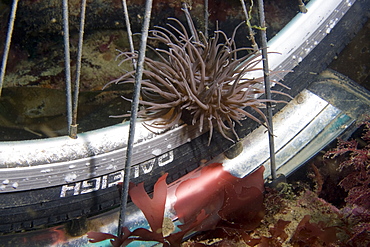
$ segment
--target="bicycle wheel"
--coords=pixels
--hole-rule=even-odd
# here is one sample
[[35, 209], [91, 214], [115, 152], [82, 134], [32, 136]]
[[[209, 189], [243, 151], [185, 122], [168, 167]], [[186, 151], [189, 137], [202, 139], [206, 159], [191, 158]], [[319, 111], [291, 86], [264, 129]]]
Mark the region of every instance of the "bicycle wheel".
[[[123, 177], [122, 168], [125, 158], [128, 128], [127, 122], [113, 126], [79, 134], [77, 140], [66, 137], [58, 137], [45, 140], [6, 142], [0, 143], [1, 182], [1, 215], [0, 232], [5, 233], [35, 229], [41, 226], [48, 226], [65, 222], [75, 219], [95, 215], [116, 207], [120, 204], [118, 191], [115, 186]], [[348, 1], [333, 1], [311, 1], [307, 7], [309, 11], [305, 14], [299, 14], [275, 37], [269, 43], [270, 50], [279, 52], [283, 55], [270, 56], [271, 69], [288, 71], [294, 68], [294, 72], [284, 75], [285, 84], [292, 89], [288, 92], [294, 97], [310, 86], [316, 75], [321, 72], [361, 27], [368, 16], [367, 7], [370, 2], [366, 0]], [[210, 146], [208, 146], [208, 136], [205, 131], [200, 132], [197, 126], [184, 125], [161, 134], [153, 134], [139, 123], [137, 140], [134, 147], [134, 155], [132, 165], [132, 182], [136, 183], [144, 181], [149, 192], [154, 183], [163, 172], [169, 172], [169, 183], [198, 167], [205, 160], [209, 161], [233, 147], [233, 143], [223, 141], [222, 136], [216, 133]], [[251, 120], [245, 120], [242, 127], [237, 129], [240, 138], [247, 137], [250, 132], [259, 126]], [[238, 176], [244, 176], [260, 165], [256, 164], [243, 170]], [[276, 111], [282, 108], [277, 106]]]

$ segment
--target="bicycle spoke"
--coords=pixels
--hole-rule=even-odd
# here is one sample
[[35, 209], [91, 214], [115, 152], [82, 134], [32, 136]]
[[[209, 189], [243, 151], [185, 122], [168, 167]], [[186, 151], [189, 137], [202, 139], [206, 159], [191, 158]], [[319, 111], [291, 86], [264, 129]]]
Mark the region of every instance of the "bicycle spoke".
[[260, 23], [261, 44], [262, 50], [263, 72], [264, 74], [265, 96], [267, 100], [266, 105], [267, 118], [268, 122], [269, 129], [268, 133], [269, 137], [270, 161], [272, 179], [274, 180], [277, 178], [276, 171], [275, 147], [274, 142], [273, 126], [272, 117], [272, 103], [270, 102], [271, 98], [270, 72], [268, 63], [267, 44], [266, 28], [264, 10], [263, 0], [258, 0], [259, 23]]
[[76, 75], [74, 87], [73, 102], [72, 122], [70, 127], [69, 130], [69, 136], [72, 138], [77, 138], [77, 114], [78, 106], [79, 90], [80, 86], [81, 64], [82, 56], [83, 42], [83, 38], [85, 22], [86, 0], [81, 0], [81, 10], [79, 37], [77, 54], [76, 69]]
[[72, 99], [71, 78], [70, 56], [70, 51], [69, 30], [69, 19], [68, 4], [68, 0], [63, 0], [62, 4], [63, 16], [63, 26], [64, 48], [65, 70], [66, 99], [67, 113], [67, 120], [68, 132], [71, 138], [72, 114]]
[[145, 53], [149, 28], [150, 20], [152, 5], [152, 0], [147, 0], [145, 5], [144, 20], [142, 28], [140, 46], [137, 64], [136, 69], [135, 79], [134, 94], [133, 99], [131, 105], [131, 113], [130, 124], [129, 137], [127, 145], [126, 157], [124, 171], [124, 177], [122, 191], [121, 200], [120, 221], [119, 219], [118, 236], [122, 235], [121, 234], [122, 226], [124, 225], [127, 205], [128, 193], [130, 178], [131, 167], [131, 163], [133, 151], [135, 132], [136, 123], [138, 114], [138, 110], [141, 87], [141, 84], [144, 67]]
[[12, 35], [13, 33], [14, 25], [16, 14], [18, 4], [18, 0], [14, 0], [11, 9], [11, 14], [10, 14], [8, 30], [6, 35], [6, 39], [5, 43], [3, 56], [0, 71], [0, 98], [1, 96], [2, 90], [5, 74], [8, 57], [9, 53]]

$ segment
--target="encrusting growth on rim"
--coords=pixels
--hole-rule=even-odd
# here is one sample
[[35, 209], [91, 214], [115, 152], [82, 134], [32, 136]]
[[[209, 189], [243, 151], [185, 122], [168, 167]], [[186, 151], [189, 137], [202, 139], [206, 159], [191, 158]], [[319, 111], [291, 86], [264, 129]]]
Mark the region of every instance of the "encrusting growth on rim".
[[[168, 49], [151, 48], [158, 58], [156, 60], [146, 57], [143, 78], [140, 104], [144, 107], [139, 111], [139, 116], [147, 120], [154, 120], [150, 126], [161, 128], [170, 128], [183, 122], [193, 125], [198, 124], [201, 132], [207, 125], [210, 131], [209, 140], [210, 144], [214, 128], [226, 139], [233, 141], [227, 133], [231, 131], [237, 139], [238, 137], [234, 127], [234, 122], [241, 124], [240, 121], [246, 118], [250, 118], [259, 123], [264, 123], [247, 111], [245, 107], [249, 107], [256, 111], [266, 122], [266, 117], [260, 109], [268, 100], [275, 103], [286, 102], [256, 98], [264, 92], [262, 85], [263, 77], [246, 79], [244, 76], [249, 72], [262, 69], [256, 67], [260, 59], [251, 48], [237, 48], [234, 40], [237, 29], [244, 23], [238, 24], [230, 38], [221, 30], [214, 31], [213, 37], [207, 39], [201, 32], [197, 32], [192, 22], [190, 28], [195, 36], [189, 36], [184, 25], [177, 19], [169, 18], [174, 24], [167, 24], [169, 29], [158, 26], [151, 30], [149, 38], [166, 47]], [[134, 83], [135, 69], [125, 74], [121, 77], [109, 83]], [[122, 63], [132, 60], [137, 60], [139, 54], [131, 52], [121, 52], [118, 57], [124, 56]], [[249, 53], [238, 58], [237, 53], [243, 51]], [[167, 120], [157, 120], [165, 115]], [[128, 114], [116, 117], [130, 116]]]

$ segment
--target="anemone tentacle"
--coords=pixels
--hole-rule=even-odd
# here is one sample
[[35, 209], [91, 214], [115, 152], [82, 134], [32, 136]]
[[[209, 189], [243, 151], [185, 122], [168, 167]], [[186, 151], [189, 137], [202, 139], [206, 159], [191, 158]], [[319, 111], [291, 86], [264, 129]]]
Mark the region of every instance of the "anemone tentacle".
[[[241, 120], [248, 118], [268, 127], [262, 122], [266, 120], [266, 116], [260, 109], [266, 102], [281, 103], [287, 103], [283, 101], [260, 99], [255, 96], [262, 94], [261, 83], [264, 78], [244, 78], [247, 73], [263, 69], [256, 67], [260, 60], [258, 53], [251, 48], [237, 48], [235, 40], [236, 33], [242, 23], [235, 28], [230, 38], [222, 30], [215, 30], [213, 36], [207, 39], [204, 34], [196, 30], [194, 24], [190, 23], [191, 37], [184, 26], [178, 19], [168, 18], [174, 24], [167, 24], [167, 28], [158, 26], [151, 30], [148, 38], [168, 48], [150, 48], [158, 59], [145, 58], [144, 62], [145, 66], [143, 77], [141, 93], [142, 98], [140, 102], [143, 107], [139, 112], [139, 116], [152, 121], [148, 126], [159, 128], [170, 128], [183, 121], [189, 124], [198, 125], [201, 132], [206, 126], [210, 130], [209, 139], [209, 144], [215, 129], [225, 138], [233, 142], [232, 135], [239, 139], [234, 127], [236, 123], [241, 125]], [[134, 83], [134, 77], [135, 71], [130, 71], [110, 83]], [[131, 60], [138, 60], [138, 54], [134, 52], [121, 52], [118, 57], [124, 57], [121, 63]], [[249, 112], [246, 108], [251, 109], [262, 117], [262, 121]], [[247, 52], [247, 54], [238, 58], [239, 52]], [[271, 91], [278, 94], [289, 95], [276, 91]], [[157, 120], [161, 117], [165, 120]]]

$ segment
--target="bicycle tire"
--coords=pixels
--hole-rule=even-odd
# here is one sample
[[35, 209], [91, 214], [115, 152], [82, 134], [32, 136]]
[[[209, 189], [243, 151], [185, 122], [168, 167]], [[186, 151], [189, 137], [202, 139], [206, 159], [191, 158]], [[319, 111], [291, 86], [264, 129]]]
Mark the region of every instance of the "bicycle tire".
[[[44, 144], [42, 139], [30, 142], [10, 142], [0, 145], [1, 162], [2, 166], [0, 170], [2, 185], [1, 189], [0, 216], [0, 230], [2, 234], [27, 230], [63, 223], [75, 219], [99, 214], [119, 205], [119, 193], [115, 185], [122, 177], [122, 172], [119, 167], [125, 158], [125, 141], [127, 137], [115, 132], [116, 136], [114, 140], [109, 140], [112, 136], [107, 134], [113, 127], [117, 130], [128, 128], [127, 124], [122, 124], [80, 135], [78, 139], [84, 143], [80, 144], [86, 148], [82, 151], [76, 150], [67, 143], [74, 142], [67, 137], [57, 138]], [[200, 133], [195, 126], [184, 126], [146, 140], [138, 140], [136, 147], [136, 154], [144, 146], [145, 154], [136, 156], [132, 170], [132, 182], [136, 183], [144, 181], [147, 191], [151, 191], [154, 183], [163, 172], [169, 172], [168, 182], [171, 182], [199, 166], [202, 160], [209, 160], [213, 157], [231, 148], [232, 143], [223, 141], [221, 135], [215, 134], [211, 145], [207, 147], [208, 139], [208, 134]], [[349, 9], [340, 20], [330, 24], [330, 30], [321, 30], [327, 34], [307, 55], [302, 61], [292, 61], [298, 64], [293, 71], [284, 77], [285, 84], [291, 88], [288, 93], [294, 96], [309, 86], [314, 76], [325, 68], [335, 56], [350, 40], [361, 27], [368, 17], [369, 0], [357, 0]], [[240, 137], [245, 136], [258, 126], [251, 120], [245, 120], [242, 127], [238, 127], [237, 131]], [[41, 158], [32, 158], [32, 152], [43, 152], [51, 152]], [[63, 151], [58, 154], [52, 149], [47, 149], [52, 142]], [[102, 139], [102, 145], [88, 139], [92, 136]], [[338, 6], [349, 5], [350, 1], [339, 1]], [[21, 154], [28, 146], [33, 146], [28, 154]], [[158, 142], [163, 142], [155, 147], [146, 148]], [[295, 54], [279, 63], [284, 64]], [[15, 144], [18, 151], [14, 151]], [[279, 110], [278, 106], [275, 111]]]

